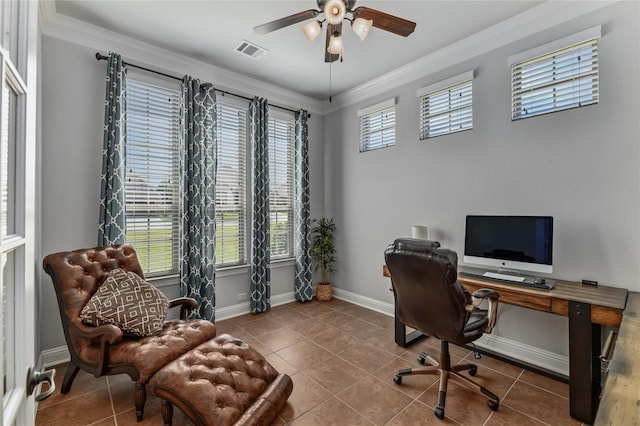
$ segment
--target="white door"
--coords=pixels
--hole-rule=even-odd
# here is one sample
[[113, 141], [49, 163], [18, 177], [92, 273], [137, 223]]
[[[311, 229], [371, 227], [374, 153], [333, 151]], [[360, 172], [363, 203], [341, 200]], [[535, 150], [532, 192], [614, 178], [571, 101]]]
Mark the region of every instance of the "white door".
[[34, 401], [27, 390], [27, 372], [34, 363], [34, 280], [36, 264], [35, 253], [35, 224], [36, 142], [37, 24], [37, 1], [13, 0], [3, 1], [0, 7], [0, 80], [1, 84], [0, 99], [0, 295], [2, 299], [0, 321], [0, 348], [3, 358], [0, 368], [0, 395], [2, 399], [2, 410], [0, 416], [3, 425], [30, 425], [34, 423]]

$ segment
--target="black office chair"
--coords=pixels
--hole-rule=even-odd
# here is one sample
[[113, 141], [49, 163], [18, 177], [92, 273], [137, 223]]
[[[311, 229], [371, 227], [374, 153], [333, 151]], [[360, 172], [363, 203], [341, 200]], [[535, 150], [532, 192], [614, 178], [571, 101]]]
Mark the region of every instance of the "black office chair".
[[[433, 336], [441, 340], [441, 349], [439, 362], [424, 352], [417, 360], [423, 365], [428, 361], [429, 366], [420, 368], [399, 370], [393, 381], [400, 386], [403, 376], [414, 374], [440, 375], [438, 400], [435, 415], [440, 419], [444, 418], [444, 413], [447, 384], [449, 377], [460, 381], [489, 398], [488, 405], [494, 411], [499, 408], [499, 398], [493, 393], [459, 373], [467, 369], [472, 377], [477, 373], [477, 365], [471, 363], [452, 366], [450, 361], [449, 344], [463, 345], [471, 343], [482, 336], [483, 332], [490, 333], [495, 323], [499, 295], [495, 291], [487, 289], [479, 289], [472, 295], [457, 281], [457, 255], [454, 251], [442, 248], [438, 242], [408, 238], [397, 239], [385, 250], [385, 260], [390, 273], [394, 293], [396, 317], [403, 323], [422, 332]], [[488, 310], [479, 309], [478, 305], [485, 299], [489, 300]]]

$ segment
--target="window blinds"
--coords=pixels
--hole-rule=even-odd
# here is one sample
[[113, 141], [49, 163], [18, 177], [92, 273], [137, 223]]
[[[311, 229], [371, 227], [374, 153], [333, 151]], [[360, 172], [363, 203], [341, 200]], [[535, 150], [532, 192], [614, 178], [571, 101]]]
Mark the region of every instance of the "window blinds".
[[[420, 115], [419, 120], [420, 124], [419, 131], [421, 140], [465, 130], [471, 129], [473, 125], [472, 94], [472, 79], [458, 83], [445, 88], [436, 90], [422, 95], [420, 99]], [[469, 73], [471, 79], [473, 73]]]
[[178, 272], [178, 237], [179, 215], [178, 203], [179, 179], [179, 116], [180, 92], [127, 79], [127, 126], [125, 171], [126, 211], [126, 230], [127, 242], [135, 247], [145, 276], [164, 275]]
[[520, 119], [567, 109], [598, 103], [599, 99], [598, 58], [598, 38], [594, 38], [529, 59], [515, 63], [511, 66], [512, 108], [512, 120]]
[[360, 152], [364, 152], [395, 145], [395, 99], [392, 99], [359, 111], [360, 121]]
[[270, 190], [270, 215], [271, 237], [271, 259], [293, 258], [293, 181], [294, 149], [294, 120], [271, 116], [269, 120], [269, 168]]
[[217, 148], [216, 191], [216, 263], [219, 267], [240, 265], [245, 263], [246, 195], [246, 126], [247, 108], [226, 104], [218, 102], [217, 107]]

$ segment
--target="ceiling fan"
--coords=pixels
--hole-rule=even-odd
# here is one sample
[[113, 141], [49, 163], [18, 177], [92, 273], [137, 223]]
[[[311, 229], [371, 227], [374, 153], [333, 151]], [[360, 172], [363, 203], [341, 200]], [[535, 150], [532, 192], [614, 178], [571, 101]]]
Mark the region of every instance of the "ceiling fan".
[[[325, 62], [333, 62], [342, 57], [343, 44], [342, 37], [342, 24], [344, 19], [350, 21], [353, 30], [363, 41], [372, 26], [386, 31], [406, 37], [414, 31], [417, 23], [363, 6], [355, 8], [356, 0], [317, 0], [318, 9], [312, 9], [304, 11], [254, 27], [254, 31], [259, 34], [266, 34], [309, 19], [315, 18], [323, 12], [325, 20], [313, 20], [302, 26], [306, 38], [311, 42], [321, 33], [323, 21], [327, 21], [326, 39]], [[351, 19], [346, 15], [351, 14]]]

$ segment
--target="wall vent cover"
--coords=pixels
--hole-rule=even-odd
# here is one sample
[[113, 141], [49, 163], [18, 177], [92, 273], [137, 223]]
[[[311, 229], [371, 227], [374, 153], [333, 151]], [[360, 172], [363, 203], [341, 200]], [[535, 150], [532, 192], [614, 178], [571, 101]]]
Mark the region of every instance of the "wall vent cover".
[[235, 50], [238, 52], [248, 56], [255, 59], [259, 59], [268, 52], [268, 50], [246, 40], [242, 40], [242, 41]]

